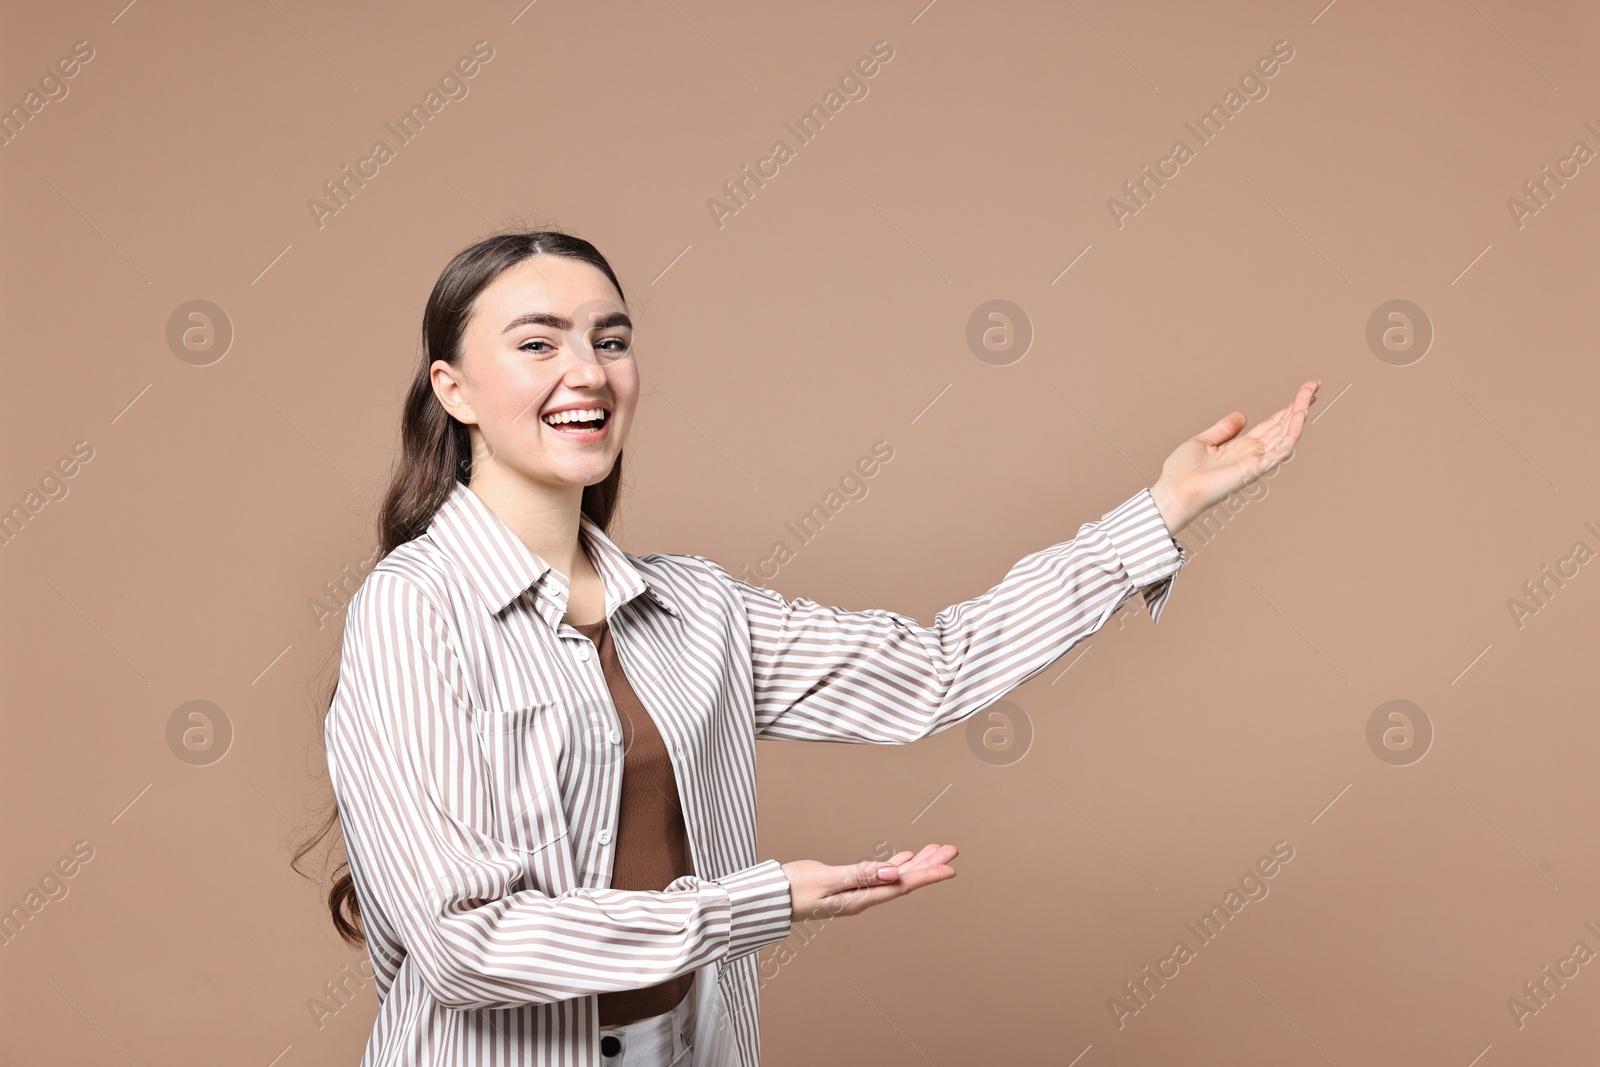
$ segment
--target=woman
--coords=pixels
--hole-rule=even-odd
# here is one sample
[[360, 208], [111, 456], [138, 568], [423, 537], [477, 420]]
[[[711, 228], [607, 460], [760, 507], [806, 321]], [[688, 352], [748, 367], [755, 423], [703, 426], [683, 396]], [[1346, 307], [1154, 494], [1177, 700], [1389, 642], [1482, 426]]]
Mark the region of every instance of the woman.
[[423, 354], [403, 410], [402, 452], [380, 513], [382, 557], [351, 600], [324, 740], [348, 865], [329, 897], [336, 928], [370, 953], [381, 1008], [362, 1064], [758, 1064], [756, 951], [786, 937], [794, 920], [854, 913], [955, 875], [949, 844], [845, 866], [755, 859], [755, 739], [908, 743], [959, 723], [1058, 660], [1139, 590], [1155, 618], [1185, 557], [1171, 537], [1195, 516], [1274, 467], [1294, 446], [1318, 383], [1306, 382], [1292, 404], [1244, 436], [1238, 411], [1173, 452], [1158, 481], [1064, 542], [1024, 557], [993, 590], [939, 613], [932, 628], [887, 610], [847, 612], [744, 583], [704, 556], [624, 553], [606, 535], [641, 385], [622, 286], [601, 253], [578, 237], [547, 231], [496, 234], [463, 250], [442, 271], [423, 313]]

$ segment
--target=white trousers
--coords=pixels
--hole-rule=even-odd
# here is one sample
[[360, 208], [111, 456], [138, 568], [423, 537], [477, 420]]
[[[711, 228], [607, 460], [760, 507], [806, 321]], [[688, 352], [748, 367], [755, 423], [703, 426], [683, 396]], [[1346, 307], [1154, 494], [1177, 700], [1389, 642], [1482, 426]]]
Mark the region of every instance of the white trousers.
[[734, 1067], [738, 1060], [717, 979], [717, 966], [713, 963], [700, 968], [689, 994], [672, 1011], [607, 1030], [602, 1031], [602, 1063], [607, 1067]]
[[602, 1031], [601, 1045], [602, 1061], [607, 1067], [687, 1067], [691, 1064], [695, 997], [691, 994], [685, 996], [674, 1009], [668, 1012]]

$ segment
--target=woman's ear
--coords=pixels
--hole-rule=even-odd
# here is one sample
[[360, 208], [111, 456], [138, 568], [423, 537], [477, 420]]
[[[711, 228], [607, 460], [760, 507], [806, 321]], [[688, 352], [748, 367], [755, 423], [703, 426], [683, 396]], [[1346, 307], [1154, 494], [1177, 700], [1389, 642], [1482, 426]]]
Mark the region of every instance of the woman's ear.
[[466, 398], [459, 368], [440, 358], [430, 365], [430, 381], [435, 395], [446, 412], [458, 421], [469, 425], [477, 422], [470, 403]]

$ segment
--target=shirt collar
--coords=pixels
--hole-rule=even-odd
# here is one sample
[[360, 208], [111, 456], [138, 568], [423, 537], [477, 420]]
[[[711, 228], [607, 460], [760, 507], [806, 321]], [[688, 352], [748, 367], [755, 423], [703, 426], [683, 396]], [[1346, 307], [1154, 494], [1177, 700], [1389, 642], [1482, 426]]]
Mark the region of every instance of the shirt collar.
[[[427, 528], [427, 535], [463, 568], [488, 613], [494, 616], [535, 585], [535, 608], [543, 619], [555, 630], [566, 613], [570, 581], [532, 550], [464, 483], [457, 481]], [[680, 610], [659, 581], [642, 573], [631, 556], [613, 542], [590, 517], [580, 512], [580, 537], [603, 585], [608, 620], [618, 608], [646, 591], [671, 614], [681, 618]]]

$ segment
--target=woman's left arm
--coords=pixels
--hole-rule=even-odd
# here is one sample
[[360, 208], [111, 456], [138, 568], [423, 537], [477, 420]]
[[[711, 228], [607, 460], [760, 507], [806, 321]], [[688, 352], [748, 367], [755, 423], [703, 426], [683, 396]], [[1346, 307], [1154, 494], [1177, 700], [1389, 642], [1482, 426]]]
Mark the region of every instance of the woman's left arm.
[[957, 724], [1040, 673], [1099, 629], [1134, 592], [1141, 592], [1152, 619], [1157, 621], [1186, 556], [1172, 536], [1209, 508], [1270, 471], [1291, 453], [1319, 383], [1308, 381], [1291, 404], [1243, 436], [1244, 414], [1236, 411], [1179, 447], [1165, 462], [1161, 478], [1098, 519], [1082, 525], [1074, 538], [1025, 556], [989, 591], [938, 612], [931, 627], [886, 609], [852, 611], [783, 595], [736, 578], [714, 561], [697, 556], [741, 600], [749, 625], [757, 738], [906, 744]]

